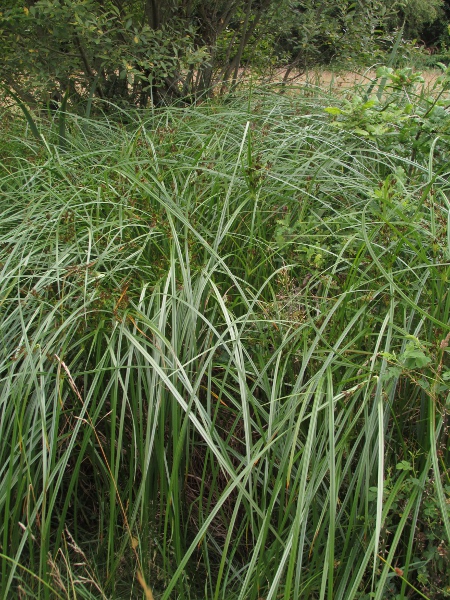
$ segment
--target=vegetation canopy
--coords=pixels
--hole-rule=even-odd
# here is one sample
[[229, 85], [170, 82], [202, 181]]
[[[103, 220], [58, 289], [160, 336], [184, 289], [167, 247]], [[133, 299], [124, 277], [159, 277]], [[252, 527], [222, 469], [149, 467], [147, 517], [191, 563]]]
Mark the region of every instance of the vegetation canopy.
[[363, 0], [357, 3], [347, 0], [318, 2], [311, 0], [148, 0], [141, 2], [125, 0], [0, 0], [0, 82], [31, 106], [56, 105], [69, 89], [69, 106], [76, 111], [91, 98], [97, 98], [104, 111], [111, 101], [122, 106], [159, 106], [176, 101], [185, 104], [235, 84], [241, 67], [250, 66], [253, 75], [266, 74], [276, 66], [285, 66], [285, 78], [314, 64], [371, 64], [382, 61], [383, 52], [392, 45], [398, 27], [403, 24], [405, 39], [420, 38], [427, 23], [440, 23], [431, 42], [420, 41], [420, 45], [437, 44], [445, 55], [449, 40], [440, 0], [427, 1]]

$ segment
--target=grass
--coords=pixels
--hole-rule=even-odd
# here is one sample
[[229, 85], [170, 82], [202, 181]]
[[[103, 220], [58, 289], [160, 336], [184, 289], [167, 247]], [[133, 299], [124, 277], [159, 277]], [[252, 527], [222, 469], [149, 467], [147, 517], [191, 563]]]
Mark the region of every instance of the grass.
[[[382, 106], [369, 107], [308, 88], [302, 93], [281, 95], [266, 89], [186, 109], [175, 108], [88, 120], [69, 114], [65, 120], [65, 148], [58, 147], [58, 133], [41, 123], [44, 143], [24, 133], [26, 124], [16, 118], [4, 133], [1, 172], [1, 244], [0, 499], [0, 597], [30, 598], [285, 599], [446, 598], [449, 592], [449, 481], [448, 459], [450, 263], [447, 121], [427, 97], [392, 88]], [[385, 126], [380, 136], [369, 128]], [[439, 133], [427, 126], [432, 117]]]

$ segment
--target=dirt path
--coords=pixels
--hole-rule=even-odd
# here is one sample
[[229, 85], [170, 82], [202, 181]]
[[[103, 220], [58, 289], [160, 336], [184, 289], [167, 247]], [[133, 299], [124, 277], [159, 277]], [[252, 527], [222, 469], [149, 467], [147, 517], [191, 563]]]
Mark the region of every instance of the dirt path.
[[[306, 73], [300, 74], [291, 73], [289, 78], [288, 83], [296, 85], [303, 85], [307, 84], [316, 86], [324, 90], [335, 91], [354, 87], [355, 85], [368, 84], [376, 78], [376, 74], [375, 70], [370, 69], [360, 72], [354, 72], [350, 71], [346, 72], [336, 72], [325, 70], [310, 71]], [[432, 87], [441, 72], [437, 70], [427, 70], [421, 72], [425, 82], [423, 85], [425, 89]], [[279, 70], [274, 73], [270, 82], [275, 83], [283, 81], [285, 70]], [[245, 71], [241, 74], [245, 80]]]

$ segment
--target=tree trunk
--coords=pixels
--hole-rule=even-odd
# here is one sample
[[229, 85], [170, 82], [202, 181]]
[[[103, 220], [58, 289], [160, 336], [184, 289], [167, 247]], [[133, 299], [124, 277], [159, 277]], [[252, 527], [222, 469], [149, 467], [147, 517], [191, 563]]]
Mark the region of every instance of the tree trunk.
[[272, 0], [266, 0], [262, 3], [257, 12], [254, 19], [250, 25], [249, 22], [250, 12], [251, 6], [251, 0], [248, 0], [246, 18], [245, 20], [238, 51], [226, 68], [222, 78], [223, 85], [228, 80], [234, 70], [233, 81], [233, 87], [236, 83], [243, 52], [246, 46], [254, 32], [264, 12], [271, 4]]
[[149, 26], [153, 29], [157, 29], [161, 26], [161, 21], [160, 8], [158, 0], [146, 0], [145, 7], [144, 9], [147, 22]]
[[246, 42], [246, 36], [248, 28], [252, 4], [252, 0], [248, 0], [245, 12], [245, 17], [240, 41], [238, 51], [235, 57], [235, 68], [232, 83], [232, 87], [234, 87], [238, 78], [240, 62], [241, 62], [244, 49]]

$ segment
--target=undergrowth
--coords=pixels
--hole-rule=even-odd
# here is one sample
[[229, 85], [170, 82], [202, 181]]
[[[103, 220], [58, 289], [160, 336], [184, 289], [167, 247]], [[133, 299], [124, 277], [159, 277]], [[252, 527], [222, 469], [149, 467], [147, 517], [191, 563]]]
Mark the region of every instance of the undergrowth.
[[285, 92], [256, 89], [249, 94], [184, 109], [174, 107], [95, 120], [66, 115], [64, 148], [47, 122], [38, 122], [40, 139], [24, 134], [26, 123], [10, 122], [2, 140], [1, 188], [0, 539], [0, 597], [53, 598], [307, 599], [352, 600], [449, 597], [450, 483], [448, 464], [450, 266], [447, 73], [430, 93], [419, 92], [413, 73], [384, 70], [375, 85], [334, 98], [311, 88]]

